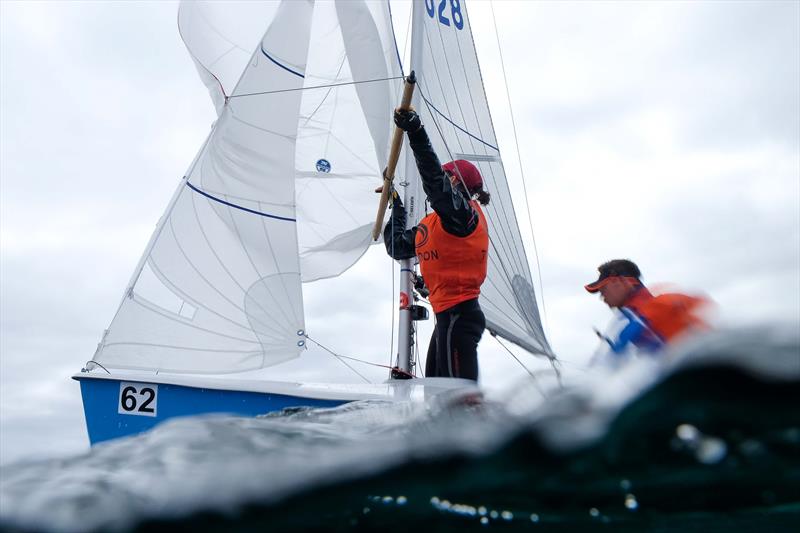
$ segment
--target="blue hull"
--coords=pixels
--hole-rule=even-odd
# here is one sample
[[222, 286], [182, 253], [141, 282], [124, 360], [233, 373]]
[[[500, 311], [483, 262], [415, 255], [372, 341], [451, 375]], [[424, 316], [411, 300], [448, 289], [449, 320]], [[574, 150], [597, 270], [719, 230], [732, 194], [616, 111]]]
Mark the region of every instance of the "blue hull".
[[80, 384], [89, 439], [92, 445], [109, 440], [143, 432], [170, 418], [211, 413], [224, 413], [245, 416], [254, 416], [281, 410], [288, 407], [334, 407], [348, 402], [341, 400], [314, 399], [280, 394], [201, 388], [170, 384], [158, 383], [151, 399], [146, 383], [128, 380], [98, 379], [77, 377]]

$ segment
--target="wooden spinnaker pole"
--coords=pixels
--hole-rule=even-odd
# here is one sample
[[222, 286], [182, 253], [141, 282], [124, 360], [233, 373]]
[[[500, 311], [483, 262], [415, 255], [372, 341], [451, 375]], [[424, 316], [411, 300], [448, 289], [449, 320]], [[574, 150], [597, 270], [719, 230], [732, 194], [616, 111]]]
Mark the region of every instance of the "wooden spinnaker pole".
[[[382, 231], [383, 221], [391, 192], [394, 174], [402, 146], [404, 131], [396, 126], [386, 167], [383, 176], [383, 187], [380, 199], [375, 223], [372, 234], [373, 241], [377, 241]], [[415, 74], [412, 70], [405, 81], [402, 99], [399, 108], [405, 110], [409, 109], [411, 102], [416, 81]]]

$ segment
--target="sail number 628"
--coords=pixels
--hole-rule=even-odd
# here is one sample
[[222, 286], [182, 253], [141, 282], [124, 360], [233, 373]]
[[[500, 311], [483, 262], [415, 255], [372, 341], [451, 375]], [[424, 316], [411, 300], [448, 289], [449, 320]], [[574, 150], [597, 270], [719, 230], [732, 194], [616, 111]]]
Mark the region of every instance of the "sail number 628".
[[451, 19], [457, 30], [463, 29], [464, 20], [461, 9], [460, 0], [449, 0], [450, 8], [450, 19], [445, 12], [447, 6], [448, 0], [438, 0], [438, 6], [436, 6], [436, 0], [425, 0], [426, 9], [428, 14], [432, 18], [438, 18], [438, 22], [446, 26], [450, 26]]

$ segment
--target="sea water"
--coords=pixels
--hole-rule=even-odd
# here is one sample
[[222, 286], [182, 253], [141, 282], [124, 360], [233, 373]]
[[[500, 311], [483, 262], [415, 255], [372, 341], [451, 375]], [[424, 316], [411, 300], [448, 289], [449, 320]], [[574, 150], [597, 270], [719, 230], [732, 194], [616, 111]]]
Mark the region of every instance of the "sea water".
[[800, 327], [721, 331], [695, 340], [658, 359], [642, 358], [612, 372], [597, 368], [585, 378], [561, 385], [523, 382], [500, 397], [480, 403], [443, 402], [395, 404], [359, 401], [332, 409], [294, 409], [257, 418], [207, 416], [170, 420], [147, 433], [98, 445], [80, 456], [4, 466], [0, 488], [0, 528], [11, 531], [302, 531], [314, 530], [453, 531], [494, 529], [640, 531], [800, 531]]

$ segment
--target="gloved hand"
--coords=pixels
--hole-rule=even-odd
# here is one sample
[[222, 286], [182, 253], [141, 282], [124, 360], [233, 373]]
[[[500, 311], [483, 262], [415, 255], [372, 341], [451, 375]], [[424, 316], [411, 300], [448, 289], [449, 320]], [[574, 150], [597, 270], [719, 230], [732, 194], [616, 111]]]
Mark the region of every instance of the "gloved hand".
[[413, 110], [408, 110], [396, 109], [394, 115], [394, 121], [396, 126], [407, 132], [414, 132], [420, 129], [422, 125], [421, 121], [417, 113]]

